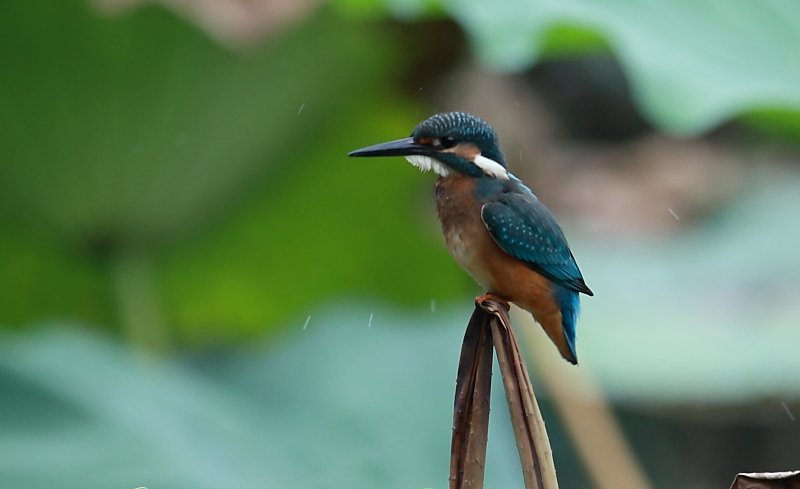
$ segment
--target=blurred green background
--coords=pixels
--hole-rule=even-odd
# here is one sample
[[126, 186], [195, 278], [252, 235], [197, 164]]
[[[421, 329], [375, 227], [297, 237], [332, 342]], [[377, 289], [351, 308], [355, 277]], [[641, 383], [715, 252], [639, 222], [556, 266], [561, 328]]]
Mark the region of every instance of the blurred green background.
[[[736, 472], [797, 469], [800, 458], [800, 284], [800, 5], [790, 0], [656, 3], [631, 0], [377, 1], [206, 0], [149, 2], [131, 0], [6, 0], [0, 3], [0, 488], [168, 487], [173, 488], [350, 487], [445, 488], [453, 387], [461, 336], [479, 290], [443, 248], [430, 195], [434, 179], [398, 160], [351, 160], [345, 154], [362, 146], [406, 136], [419, 121], [440, 110], [469, 110], [495, 125], [511, 168], [560, 218], [589, 285], [598, 296], [585, 299], [578, 344], [581, 368], [598, 380], [654, 487], [728, 487]], [[522, 487], [510, 429], [497, 391], [486, 487]], [[539, 391], [563, 488], [594, 488], [544, 389]]]

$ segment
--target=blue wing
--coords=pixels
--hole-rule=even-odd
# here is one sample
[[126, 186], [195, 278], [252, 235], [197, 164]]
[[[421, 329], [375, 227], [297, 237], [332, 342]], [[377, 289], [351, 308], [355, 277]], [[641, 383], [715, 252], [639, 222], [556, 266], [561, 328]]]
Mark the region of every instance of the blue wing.
[[501, 249], [526, 263], [530, 268], [565, 288], [592, 296], [592, 292], [586, 285], [561, 229], [553, 216], [545, 206], [531, 193], [515, 193], [505, 193], [502, 201], [484, 204], [481, 210], [482, 219], [489, 232]]

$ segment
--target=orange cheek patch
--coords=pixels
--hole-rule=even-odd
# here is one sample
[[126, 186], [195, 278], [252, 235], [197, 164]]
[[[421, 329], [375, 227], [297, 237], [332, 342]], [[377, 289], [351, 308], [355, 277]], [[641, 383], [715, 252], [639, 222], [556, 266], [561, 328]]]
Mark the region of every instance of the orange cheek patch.
[[462, 158], [468, 161], [474, 161], [476, 157], [480, 155], [481, 153], [480, 149], [472, 143], [466, 143], [462, 142], [447, 151], [453, 152]]
[[433, 145], [433, 138], [420, 138], [418, 141], [419, 144], [424, 145]]

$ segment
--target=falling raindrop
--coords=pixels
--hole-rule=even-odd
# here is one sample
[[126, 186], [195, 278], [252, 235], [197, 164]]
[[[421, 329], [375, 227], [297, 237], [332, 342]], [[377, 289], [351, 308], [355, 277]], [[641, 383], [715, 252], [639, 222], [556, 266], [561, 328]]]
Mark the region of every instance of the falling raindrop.
[[785, 402], [782, 402], [782, 405], [790, 419], [793, 421], [795, 420], [793, 414]]

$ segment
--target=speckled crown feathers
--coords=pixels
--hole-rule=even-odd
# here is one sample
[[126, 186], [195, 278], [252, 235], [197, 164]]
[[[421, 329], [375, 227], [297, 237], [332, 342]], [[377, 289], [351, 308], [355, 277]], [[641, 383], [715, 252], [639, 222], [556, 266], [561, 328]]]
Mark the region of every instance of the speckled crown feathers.
[[506, 165], [504, 156], [499, 146], [497, 136], [492, 126], [483, 120], [471, 114], [462, 112], [448, 112], [434, 115], [417, 125], [411, 135], [414, 139], [427, 138], [440, 138], [448, 136], [454, 137], [457, 142], [472, 142], [481, 150], [481, 154], [499, 163], [505, 167]]

